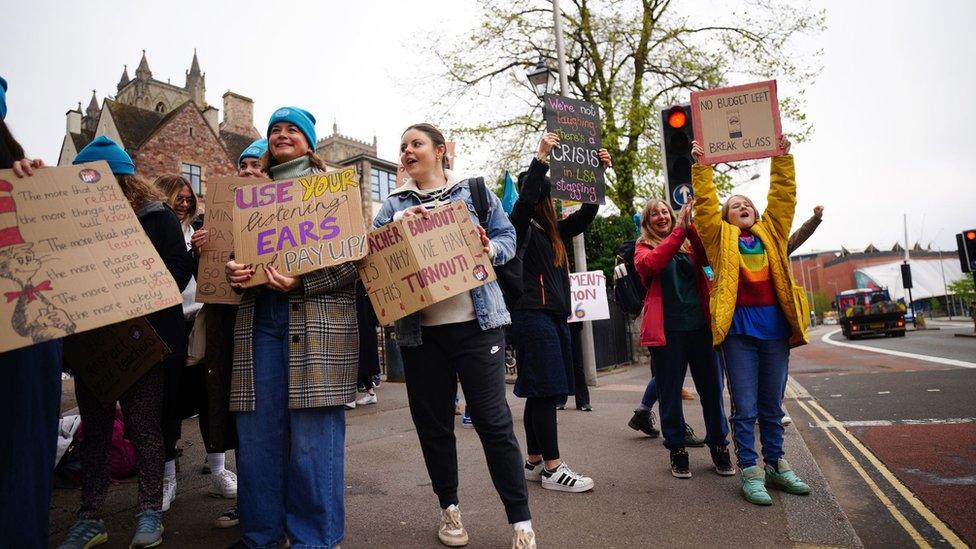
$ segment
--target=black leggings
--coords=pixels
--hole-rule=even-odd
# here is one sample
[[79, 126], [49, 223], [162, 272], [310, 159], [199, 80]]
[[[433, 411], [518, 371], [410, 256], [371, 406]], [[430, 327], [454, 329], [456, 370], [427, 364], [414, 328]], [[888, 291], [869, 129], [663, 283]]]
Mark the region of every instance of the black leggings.
[[565, 397], [561, 395], [542, 397], [528, 397], [525, 404], [523, 418], [526, 435], [526, 443], [528, 455], [542, 455], [544, 460], [554, 460], [559, 459], [559, 455], [556, 412], [556, 407]]

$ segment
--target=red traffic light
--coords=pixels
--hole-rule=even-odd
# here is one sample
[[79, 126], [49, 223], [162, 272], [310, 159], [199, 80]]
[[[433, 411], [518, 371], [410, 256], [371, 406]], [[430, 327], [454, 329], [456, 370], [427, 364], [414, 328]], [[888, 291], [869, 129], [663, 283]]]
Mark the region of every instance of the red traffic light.
[[683, 110], [678, 108], [671, 111], [668, 115], [667, 121], [669, 126], [672, 128], [679, 129], [685, 126], [687, 122], [687, 118]]
[[970, 231], [966, 231], [964, 235], [967, 240], [976, 240], [976, 230], [972, 230]]

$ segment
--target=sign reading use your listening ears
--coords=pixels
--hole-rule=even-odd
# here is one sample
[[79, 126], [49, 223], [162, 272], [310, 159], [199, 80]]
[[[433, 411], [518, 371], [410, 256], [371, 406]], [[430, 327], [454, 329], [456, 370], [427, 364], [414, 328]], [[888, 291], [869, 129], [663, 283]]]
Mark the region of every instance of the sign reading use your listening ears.
[[256, 274], [243, 286], [250, 287], [268, 282], [263, 267], [272, 266], [281, 274], [295, 276], [362, 258], [366, 255], [366, 234], [359, 179], [355, 168], [350, 167], [338, 171], [316, 173], [290, 180], [275, 181], [236, 187], [233, 209], [234, 249], [236, 262], [253, 265]]

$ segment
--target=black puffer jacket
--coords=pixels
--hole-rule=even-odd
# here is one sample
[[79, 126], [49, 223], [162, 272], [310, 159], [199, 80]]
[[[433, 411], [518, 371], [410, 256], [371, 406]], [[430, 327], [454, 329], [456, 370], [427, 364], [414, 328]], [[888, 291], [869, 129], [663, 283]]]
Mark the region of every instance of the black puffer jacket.
[[[186, 287], [193, 273], [193, 263], [186, 246], [181, 225], [172, 209], [160, 202], [149, 202], [141, 207], [137, 213], [137, 217], [143, 229], [175, 281], [180, 292]], [[185, 356], [187, 351], [187, 336], [182, 311], [182, 305], [178, 304], [168, 308], [151, 313], [146, 317], [173, 354]]]
[[[553, 266], [554, 253], [553, 244], [542, 227], [533, 217], [539, 200], [550, 200], [550, 181], [547, 175], [549, 166], [533, 158], [528, 171], [519, 175], [520, 190], [518, 199], [509, 217], [516, 230], [517, 247], [521, 248], [528, 238], [523, 259], [523, 273], [524, 293], [514, 306], [514, 310], [541, 310], [566, 317], [570, 314], [571, 301], [568, 265], [560, 267]], [[558, 232], [569, 256], [572, 250], [572, 238], [583, 233], [596, 216], [598, 209], [597, 204], [583, 204], [580, 209], [557, 223]]]

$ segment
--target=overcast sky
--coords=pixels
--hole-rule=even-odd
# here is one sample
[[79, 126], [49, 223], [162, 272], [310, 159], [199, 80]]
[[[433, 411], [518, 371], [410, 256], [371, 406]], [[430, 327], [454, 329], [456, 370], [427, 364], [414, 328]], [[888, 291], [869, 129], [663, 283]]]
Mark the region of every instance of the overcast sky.
[[[334, 119], [341, 133], [367, 141], [378, 135], [380, 157], [396, 160], [399, 135], [405, 126], [424, 119], [437, 123], [421, 89], [404, 89], [430, 70], [431, 57], [419, 36], [438, 32], [447, 41], [476, 26], [476, 1], [453, 0], [404, 3], [367, 0], [345, 2], [168, 1], [164, 2], [32, 0], [4, 10], [10, 17], [0, 37], [0, 73], [9, 81], [7, 123], [29, 153], [55, 164], [64, 133], [66, 111], [80, 102], [86, 107], [94, 87], [100, 100], [113, 94], [125, 63], [131, 77], [145, 48], [154, 78], [182, 86], [195, 47], [207, 79], [207, 101], [220, 108], [222, 95], [228, 88], [254, 99], [258, 130], [277, 105], [305, 106], [317, 116], [319, 138], [331, 134]], [[825, 223], [801, 250], [865, 247], [870, 242], [885, 250], [903, 238], [902, 213], [908, 213], [909, 240], [955, 250], [954, 234], [976, 225], [976, 187], [969, 164], [976, 141], [976, 71], [972, 69], [976, 55], [976, 1], [958, 0], [922, 4], [903, 0], [884, 3], [841, 0], [814, 3], [827, 9], [828, 30], [816, 40], [824, 50], [822, 75], [809, 90], [807, 114], [817, 127], [812, 140], [795, 146], [799, 191], [797, 227], [817, 204], [825, 204]], [[738, 188], [763, 207], [769, 166], [762, 165], [762, 177]], [[460, 171], [469, 171], [483, 159], [457, 159]]]

